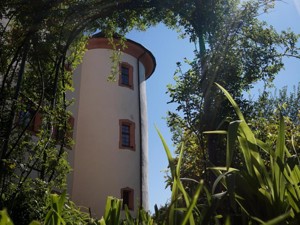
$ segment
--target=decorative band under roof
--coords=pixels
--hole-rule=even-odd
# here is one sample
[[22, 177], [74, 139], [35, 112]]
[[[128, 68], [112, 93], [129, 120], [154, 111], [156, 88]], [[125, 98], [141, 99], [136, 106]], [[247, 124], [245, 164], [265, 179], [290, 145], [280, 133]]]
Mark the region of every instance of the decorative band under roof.
[[[140, 60], [140, 62], [144, 65], [145, 69], [145, 74], [147, 80], [153, 73], [156, 67], [156, 62], [155, 58], [151, 52], [142, 45], [136, 42], [129, 39], [127, 39], [125, 43], [126, 47], [121, 51], [132, 56]], [[94, 36], [88, 41], [87, 48], [88, 49], [98, 49], [96, 48], [105, 49], [113, 49], [112, 45], [109, 42], [107, 38], [103, 37], [94, 37]], [[115, 38], [116, 42], [117, 41], [119, 40]]]

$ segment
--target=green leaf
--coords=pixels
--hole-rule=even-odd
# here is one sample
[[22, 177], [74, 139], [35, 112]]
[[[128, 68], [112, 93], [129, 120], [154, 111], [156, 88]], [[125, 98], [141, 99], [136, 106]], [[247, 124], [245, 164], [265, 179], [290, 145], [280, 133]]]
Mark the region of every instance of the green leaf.
[[218, 87], [225, 95], [230, 102], [234, 109], [240, 120], [245, 121], [245, 119], [242, 113], [239, 108], [238, 104], [235, 101], [231, 96], [227, 90], [217, 83], [214, 84], [218, 86]]
[[222, 134], [227, 135], [228, 132], [224, 130], [217, 130], [213, 131], [206, 131], [202, 133], [204, 134]]
[[40, 225], [42, 224], [38, 221], [35, 220], [33, 221], [28, 225]]
[[[162, 135], [156, 127], [156, 129], [162, 142], [169, 161], [169, 166], [171, 169], [172, 176], [173, 182], [172, 186], [171, 203], [169, 211], [169, 221], [168, 221], [170, 225], [175, 225], [176, 219], [175, 221], [176, 214], [176, 210], [175, 210], [177, 203], [179, 192], [180, 191], [184, 198], [185, 203], [188, 209], [190, 207], [191, 203], [190, 198], [185, 190], [183, 185], [180, 179], [180, 167], [182, 162], [182, 158], [184, 147], [182, 143], [178, 162], [176, 168], [175, 165], [174, 160], [168, 147]], [[194, 219], [193, 214], [189, 214], [188, 220], [189, 219], [189, 224], [193, 225], [195, 224], [195, 220]]]
[[106, 225], [104, 218], [102, 217], [99, 221], [100, 225]]
[[280, 222], [285, 221], [289, 216], [290, 218], [291, 212], [291, 211], [288, 212], [279, 216], [264, 223], [262, 224], [265, 225], [278, 225]]
[[174, 180], [175, 174], [175, 169], [176, 171], [175, 167], [174, 160], [172, 156], [171, 152], [166, 142], [161, 133], [158, 129], [159, 128], [155, 127], [157, 132], [159, 136], [161, 141], [162, 141], [163, 146], [167, 155], [168, 160], [171, 172], [172, 177]]
[[13, 223], [8, 214], [6, 209], [4, 209], [0, 211], [0, 225], [13, 225]]
[[284, 161], [285, 145], [285, 127], [284, 120], [282, 115], [280, 115], [279, 134], [278, 132], [278, 135], [276, 145], [276, 150], [275, 155], [281, 159], [283, 161]]
[[106, 224], [107, 225], [119, 225], [120, 221], [120, 217], [122, 202], [122, 200], [115, 198], [111, 196], [108, 196], [107, 199], [105, 208], [104, 217], [103, 218]]
[[195, 193], [193, 197], [192, 201], [187, 210], [184, 216], [184, 218], [181, 224], [182, 225], [183, 225], [187, 224], [188, 220], [190, 223], [188, 224], [192, 225], [195, 225], [195, 222], [193, 221], [191, 221], [192, 214], [193, 210], [195, 207], [198, 200], [199, 196], [204, 184], [203, 180], [201, 180], [198, 185]]
[[176, 175], [176, 170], [173, 157], [172, 156], [170, 150], [167, 145], [162, 135], [158, 129], [159, 128], [155, 127], [161, 140], [164, 147], [165, 152], [166, 152], [169, 163], [170, 171], [171, 169], [171, 175], [173, 180], [171, 198], [171, 202], [168, 215], [168, 224], [171, 225], [175, 225], [175, 218], [176, 214], [175, 210], [178, 194], [178, 189]]
[[232, 121], [234, 122], [230, 122], [228, 129], [227, 138], [226, 155], [226, 167], [228, 171], [229, 169], [229, 168], [231, 165], [232, 160], [234, 152], [235, 147], [235, 143], [237, 139], [237, 135], [239, 126], [242, 121]]

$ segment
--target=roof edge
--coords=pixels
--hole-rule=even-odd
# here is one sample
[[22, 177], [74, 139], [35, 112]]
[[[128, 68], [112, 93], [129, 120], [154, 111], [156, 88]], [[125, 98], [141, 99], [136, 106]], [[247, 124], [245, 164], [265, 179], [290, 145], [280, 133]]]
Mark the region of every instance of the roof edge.
[[[141, 44], [130, 39], [125, 39], [125, 43], [126, 45], [122, 52], [126, 53], [136, 58], [141, 61], [145, 68], [145, 78], [147, 79], [154, 73], [156, 66], [156, 60], [154, 56], [151, 52], [150, 50], [149, 50]], [[113, 49], [113, 46], [109, 43], [108, 38], [103, 35], [104, 34], [100, 32], [95, 34], [89, 39], [87, 46], [87, 49], [95, 49], [99, 48], [106, 49]], [[121, 36], [116, 34], [113, 37], [116, 42], [121, 38]]]

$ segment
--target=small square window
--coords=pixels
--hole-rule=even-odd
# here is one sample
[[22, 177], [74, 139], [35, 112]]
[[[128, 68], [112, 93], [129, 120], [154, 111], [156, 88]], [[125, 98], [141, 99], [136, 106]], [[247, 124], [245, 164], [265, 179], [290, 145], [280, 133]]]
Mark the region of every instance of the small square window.
[[29, 124], [31, 120], [34, 115], [34, 111], [32, 110], [28, 110], [26, 111], [20, 111], [19, 114], [17, 124], [22, 127], [24, 127], [28, 126], [28, 129], [32, 130], [33, 123]]
[[60, 127], [56, 126], [54, 127], [53, 136], [55, 139], [59, 140], [63, 138], [65, 136], [67, 138], [72, 138], [73, 136], [74, 121], [74, 117], [73, 116], [69, 116], [68, 120], [67, 121], [67, 125], [69, 129], [67, 133], [64, 129], [64, 127]]
[[120, 136], [119, 147], [122, 148], [128, 149], [135, 150], [135, 123], [129, 120], [121, 120], [119, 121], [120, 131]]
[[[74, 123], [74, 117], [72, 116], [70, 116], [67, 121], [68, 132], [65, 131], [63, 127], [54, 127], [53, 134], [53, 138], [57, 140], [62, 140], [64, 138], [68, 139], [72, 139], [73, 135]], [[66, 147], [70, 149], [72, 147], [68, 145]]]
[[126, 63], [121, 63], [120, 66], [119, 86], [127, 87], [131, 89], [133, 89], [133, 68], [130, 64]]
[[123, 200], [122, 209], [125, 210], [125, 206], [126, 204], [129, 210], [134, 210], [134, 190], [130, 188], [126, 187], [128, 188], [125, 188], [121, 189], [121, 197]]
[[37, 113], [33, 110], [30, 109], [26, 111], [20, 111], [17, 120], [17, 125], [23, 127], [27, 127], [28, 130], [33, 132], [35, 133], [39, 132], [41, 126], [42, 120], [41, 114], [39, 112]]

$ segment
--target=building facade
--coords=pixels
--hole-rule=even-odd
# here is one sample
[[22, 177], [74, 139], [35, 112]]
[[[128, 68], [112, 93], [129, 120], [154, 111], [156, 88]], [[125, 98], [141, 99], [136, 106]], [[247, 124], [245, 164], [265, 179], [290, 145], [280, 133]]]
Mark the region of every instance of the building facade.
[[146, 79], [150, 77], [154, 71], [156, 64], [155, 59], [151, 52], [141, 45], [131, 40], [126, 41], [126, 47], [121, 53], [118, 73], [115, 82], [107, 81], [113, 64], [111, 59], [113, 52], [112, 47], [106, 38], [95, 35], [89, 42], [82, 63], [76, 70], [74, 74], [74, 85], [75, 91], [71, 94], [75, 102], [71, 109], [74, 119], [74, 129], [73, 136], [75, 143], [73, 150], [70, 155], [70, 160], [73, 171], [68, 182], [68, 188], [72, 199], [77, 205], [90, 208], [93, 216], [99, 217], [103, 214], [107, 196], [112, 196], [123, 199], [123, 204], [126, 204], [131, 211], [135, 212], [140, 204], [148, 210], [148, 139], [146, 89]]

